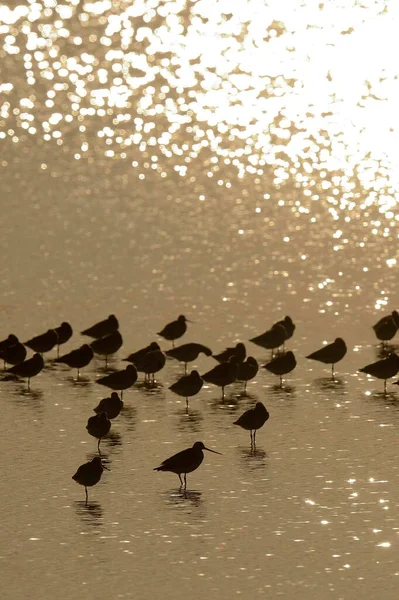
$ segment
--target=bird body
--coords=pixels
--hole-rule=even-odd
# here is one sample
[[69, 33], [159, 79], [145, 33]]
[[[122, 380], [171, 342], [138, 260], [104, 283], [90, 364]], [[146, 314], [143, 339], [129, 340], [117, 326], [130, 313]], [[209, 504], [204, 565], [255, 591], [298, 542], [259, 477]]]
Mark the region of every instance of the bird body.
[[244, 362], [239, 362], [237, 366], [237, 381], [245, 381], [244, 391], [246, 390], [246, 386], [248, 381], [254, 378], [258, 372], [259, 367], [258, 363], [254, 357], [249, 356]]
[[189, 322], [184, 315], [180, 315], [177, 320], [174, 321], [167, 324], [158, 334], [165, 339], [172, 342], [174, 347], [174, 340], [175, 340], [183, 336], [187, 329], [186, 323]]
[[282, 324], [275, 324], [272, 328], [260, 335], [249, 340], [262, 348], [273, 350], [283, 345], [287, 335], [285, 328]]
[[185, 367], [187, 367], [187, 363], [195, 360], [198, 358], [199, 354], [203, 353], [207, 356], [211, 356], [212, 352], [209, 348], [201, 344], [195, 343], [187, 343], [171, 349], [165, 352], [166, 355], [171, 357], [181, 362], [185, 363]]
[[228, 362], [223, 363], [219, 364], [209, 371], [203, 375], [202, 374], [202, 379], [207, 382], [222, 387], [222, 398], [224, 398], [224, 388], [235, 381], [237, 377], [238, 368], [236, 356], [232, 356]]
[[165, 354], [160, 350], [155, 350], [148, 353], [141, 359], [139, 368], [137, 370], [145, 373], [146, 379], [149, 379], [151, 375], [154, 381], [154, 375], [158, 372], [165, 366], [166, 360]]
[[72, 477], [72, 479], [81, 485], [85, 487], [86, 504], [88, 500], [88, 494], [87, 487], [91, 487], [95, 485], [100, 481], [104, 468], [106, 468], [101, 462], [101, 458], [98, 456], [92, 460], [80, 466], [76, 472]]
[[384, 392], [386, 392], [386, 383], [387, 379], [394, 377], [399, 371], [399, 356], [395, 353], [391, 353], [388, 357], [367, 365], [359, 370], [359, 371], [370, 375], [376, 378], [384, 380]]
[[336, 338], [333, 342], [327, 345], [307, 356], [306, 358], [314, 360], [321, 362], [325, 364], [332, 364], [332, 374], [334, 377], [334, 365], [338, 362], [343, 359], [347, 352], [347, 347], [344, 340], [341, 338]]
[[37, 353], [43, 354], [43, 353], [51, 351], [57, 344], [58, 339], [57, 334], [53, 329], [49, 329], [46, 333], [36, 336], [23, 344], [28, 347]]
[[239, 343], [234, 347], [229, 347], [225, 349], [225, 350], [218, 354], [212, 356], [220, 363], [229, 361], [230, 357], [234, 355], [237, 359], [238, 364], [239, 363], [244, 361], [246, 357], [246, 349], [244, 343]]
[[100, 443], [102, 438], [107, 435], [111, 427], [111, 422], [108, 418], [106, 412], [99, 413], [89, 418], [87, 424], [86, 428], [89, 434], [94, 437], [98, 439], [98, 450], [100, 453]]
[[137, 370], [135, 366], [130, 364], [123, 370], [114, 372], [98, 379], [95, 383], [108, 387], [113, 390], [124, 392], [122, 391], [131, 387], [136, 383], [137, 379]]
[[6, 370], [6, 372], [24, 378], [28, 378], [28, 390], [30, 386], [30, 379], [40, 373], [44, 366], [44, 362], [42, 357], [40, 353], [35, 353], [32, 358], [29, 359]]
[[130, 354], [126, 359], [122, 359], [126, 362], [129, 362], [136, 365], [136, 369], [139, 365], [140, 367], [141, 362], [145, 355], [152, 351], [159, 350], [160, 350], [160, 346], [156, 342], [152, 342], [151, 344], [135, 352]]
[[117, 329], [104, 337], [94, 340], [90, 345], [92, 349], [95, 354], [104, 355], [106, 358], [106, 363], [108, 357], [118, 351], [123, 344], [123, 340], [121, 335]]
[[111, 315], [106, 319], [99, 322], [81, 332], [81, 336], [82, 335], [88, 336], [97, 339], [102, 338], [119, 329], [119, 324], [117, 319], [115, 315]]
[[290, 351], [286, 353], [278, 356], [274, 358], [263, 367], [272, 373], [280, 376], [280, 383], [282, 386], [282, 376], [292, 371], [295, 367], [297, 363], [293, 352]]
[[17, 343], [6, 347], [0, 351], [0, 358], [3, 360], [5, 365], [7, 364], [16, 365], [24, 361], [26, 357], [27, 352], [25, 347], [22, 343], [18, 342]]
[[396, 310], [392, 312], [392, 314], [381, 318], [373, 327], [373, 329], [378, 339], [383, 342], [383, 343], [392, 339], [395, 335], [399, 327], [399, 314]]
[[255, 444], [256, 431], [262, 427], [269, 418], [269, 413], [266, 408], [261, 402], [257, 402], [254, 408], [248, 410], [243, 413], [233, 424], [242, 427], [242, 428], [250, 431], [251, 442], [251, 446], [254, 446]]
[[57, 342], [58, 346], [59, 346], [65, 343], [72, 337], [73, 333], [73, 331], [71, 325], [67, 322], [63, 322], [59, 327], [55, 328], [54, 329], [57, 335]]
[[296, 327], [292, 320], [289, 316], [287, 316], [282, 320], [278, 321], [272, 326], [281, 325], [284, 327], [286, 334], [285, 340], [287, 340], [291, 338], [292, 337]]
[[175, 473], [179, 476], [181, 487], [183, 487], [183, 482], [181, 476], [184, 473], [184, 490], [187, 486], [186, 474], [195, 471], [201, 464], [204, 458], [203, 449], [218, 454], [220, 453], [205, 447], [202, 442], [195, 442], [193, 446], [176, 454], [162, 462], [160, 466], [155, 468], [156, 471], [167, 471]]
[[190, 374], [182, 377], [168, 388], [171, 390], [171, 391], [180, 396], [186, 398], [186, 403], [188, 406], [188, 397], [191, 397], [197, 394], [201, 389], [203, 385], [203, 380], [197, 371], [193, 370]]
[[11, 333], [8, 337], [1, 341], [0, 342], [0, 353], [8, 347], [16, 344], [19, 343], [18, 337]]
[[79, 378], [79, 372], [81, 368], [88, 366], [92, 359], [94, 354], [92, 348], [87, 344], [85, 344], [80, 347], [54, 360], [54, 362], [59, 363], [65, 364], [70, 367], [78, 369], [78, 380]]
[[118, 416], [124, 405], [117, 392], [112, 392], [110, 397], [105, 398], [100, 401], [97, 407], [93, 409], [96, 414], [106, 413], [107, 417], [112, 420]]

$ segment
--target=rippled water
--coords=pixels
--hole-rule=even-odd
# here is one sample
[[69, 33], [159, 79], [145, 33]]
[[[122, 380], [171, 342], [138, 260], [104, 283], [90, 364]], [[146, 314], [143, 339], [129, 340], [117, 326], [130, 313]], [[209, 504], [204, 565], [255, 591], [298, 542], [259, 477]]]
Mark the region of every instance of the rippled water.
[[[299, 362], [282, 391], [263, 369], [249, 385], [247, 398], [233, 385], [224, 404], [217, 389], [208, 385], [190, 403], [190, 412], [167, 388], [181, 373], [181, 365], [169, 360], [153, 391], [138, 385], [125, 395], [125, 411], [114, 423], [104, 449], [111, 470], [90, 493], [89, 507], [84, 506], [84, 490], [70, 479], [78, 466], [95, 455], [96, 443], [84, 430], [92, 409], [104, 394], [94, 379], [104, 371], [100, 360], [86, 370], [84, 382], [74, 383], [71, 371], [49, 364], [28, 393], [23, 385], [0, 382], [2, 481], [0, 551], [3, 598], [179, 598], [187, 596], [229, 599], [238, 595], [295, 598], [398, 598], [398, 493], [397, 438], [399, 397], [392, 385], [384, 398], [381, 383], [356, 372], [379, 354], [371, 324], [397, 307], [398, 214], [398, 8], [391, 2], [240, 1], [98, 2], [44, 0], [0, 6], [1, 290], [0, 339], [12, 331], [23, 340], [69, 319], [76, 332], [67, 349], [82, 343], [77, 332], [114, 311], [120, 321], [125, 343], [112, 367], [122, 367], [121, 357], [151, 342], [164, 324], [182, 313], [194, 321], [183, 340], [203, 342], [216, 351], [261, 332], [288, 313], [298, 326], [289, 346]], [[179, 494], [176, 475], [152, 471], [160, 461], [200, 439], [224, 456], [208, 454], [199, 470], [188, 476], [189, 493]], [[349, 352], [338, 368], [338, 382], [331, 384], [328, 369], [303, 357], [337, 336], [345, 337]], [[258, 399], [266, 404], [271, 418], [258, 434], [258, 451], [251, 455], [248, 434], [231, 423]], [[248, 342], [246, 350], [262, 362], [269, 356]], [[196, 365], [201, 373], [213, 366], [212, 358], [201, 358]]]

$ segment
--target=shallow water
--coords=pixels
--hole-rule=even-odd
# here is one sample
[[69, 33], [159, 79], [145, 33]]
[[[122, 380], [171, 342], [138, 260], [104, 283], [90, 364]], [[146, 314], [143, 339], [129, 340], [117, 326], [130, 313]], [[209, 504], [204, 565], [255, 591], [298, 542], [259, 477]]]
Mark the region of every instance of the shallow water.
[[[288, 313], [298, 326], [289, 344], [299, 363], [281, 391], [274, 376], [261, 369], [243, 397], [241, 385], [231, 386], [224, 403], [217, 388], [207, 385], [190, 403], [190, 411], [167, 389], [182, 373], [181, 365], [169, 359], [153, 391], [138, 385], [125, 394], [125, 408], [102, 446], [109, 468], [84, 505], [84, 490], [71, 479], [78, 466], [95, 455], [96, 442], [84, 429], [93, 408], [106, 393], [94, 381], [103, 371], [103, 362], [94, 361], [78, 384], [70, 370], [49, 363], [28, 392], [23, 384], [0, 381], [2, 481], [0, 551], [3, 597], [7, 598], [180, 598], [189, 595], [227, 600], [237, 595], [294, 598], [397, 598], [399, 532], [397, 442], [399, 395], [391, 384], [384, 398], [381, 383], [356, 372], [358, 368], [376, 359], [378, 352], [371, 324], [397, 307], [397, 191], [397, 66], [394, 60], [398, 10], [385, 2], [317, 4], [244, 1], [237, 6], [221, 2], [147, 2], [62, 4], [51, 0], [23, 9], [0, 8], [1, 62], [1, 263], [0, 338], [13, 332], [24, 340], [67, 319], [76, 331], [66, 350], [83, 343], [77, 332], [113, 312], [119, 319], [125, 344], [111, 366], [122, 367], [123, 356], [157, 339], [156, 332], [181, 312], [194, 321], [183, 340], [207, 344], [215, 351], [258, 334]], [[179, 493], [177, 475], [152, 471], [163, 459], [199, 440], [224, 455], [207, 454], [201, 468], [188, 476], [188, 493]], [[329, 369], [303, 357], [339, 335], [345, 338], [349, 353], [337, 367], [337, 382], [331, 383]], [[258, 433], [257, 453], [250, 453], [249, 434], [231, 423], [258, 399], [267, 406], [271, 418]], [[262, 363], [269, 354], [248, 342], [246, 350]], [[213, 359], [201, 357], [195, 365], [201, 373], [213, 366]]]

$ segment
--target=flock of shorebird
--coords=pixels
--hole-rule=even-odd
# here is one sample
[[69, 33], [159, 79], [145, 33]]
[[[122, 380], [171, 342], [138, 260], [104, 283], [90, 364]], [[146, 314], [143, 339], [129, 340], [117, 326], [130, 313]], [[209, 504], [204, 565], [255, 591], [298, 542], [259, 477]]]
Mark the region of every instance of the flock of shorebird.
[[[174, 342], [186, 333], [188, 320], [182, 315], [167, 325], [157, 334], [172, 343], [172, 348], [164, 352], [155, 341], [123, 359], [130, 364], [124, 369], [113, 372], [96, 380], [97, 383], [113, 390], [110, 397], [102, 399], [94, 411], [96, 415], [89, 418], [86, 427], [89, 434], [98, 439], [98, 456], [79, 467], [72, 479], [85, 487], [86, 503], [88, 499], [88, 488], [98, 483], [106, 466], [101, 461], [100, 440], [109, 433], [112, 419], [118, 416], [123, 407], [123, 391], [135, 385], [139, 373], [144, 373], [145, 381], [148, 386], [155, 385], [155, 374], [162, 370], [168, 356], [185, 364], [185, 375], [169, 387], [171, 391], [186, 399], [186, 407], [188, 411], [188, 398], [197, 395], [205, 382], [221, 387], [223, 400], [225, 387], [237, 381], [244, 381], [244, 393], [248, 381], [254, 378], [258, 372], [259, 366], [255, 358], [247, 355], [245, 346], [242, 342], [215, 355], [207, 346], [196, 343], [188, 343], [175, 347]], [[94, 340], [64, 355], [59, 355], [59, 348], [73, 336], [73, 330], [69, 323], [64, 322], [59, 326], [22, 343], [12, 333], [0, 343], [0, 357], [4, 362], [5, 380], [16, 377], [28, 379], [28, 389], [31, 379], [40, 373], [44, 366], [43, 354], [57, 348], [57, 357], [54, 362], [64, 364], [77, 370], [78, 381], [81, 369], [89, 365], [95, 354], [105, 356], [105, 362], [121, 348], [123, 342], [117, 318], [112, 315], [101, 321], [80, 333]], [[283, 386], [283, 377], [292, 371], [297, 363], [293, 352], [285, 350], [285, 344], [294, 335], [295, 325], [290, 317], [286, 316], [266, 331], [250, 340], [254, 344], [271, 351], [271, 359], [262, 367], [280, 377], [280, 386]], [[399, 330], [399, 312], [393, 311], [390, 315], [384, 316], [373, 327], [376, 337], [385, 347], [387, 356], [358, 370], [383, 381], [386, 394], [386, 381], [399, 373], [399, 356], [387, 346]], [[179, 476], [181, 488], [187, 489], [187, 474], [198, 468], [204, 459], [203, 450], [219, 453], [206, 447], [202, 442], [195, 442], [193, 446], [167, 459], [154, 470], [173, 472]], [[253, 408], [246, 411], [234, 424], [250, 431], [251, 448], [255, 449], [257, 432], [269, 418], [269, 414], [262, 402], [257, 402]], [[336, 338], [333, 342], [305, 357], [330, 365], [333, 380], [335, 366], [347, 354], [347, 347], [343, 338]], [[187, 364], [196, 360], [201, 353], [214, 358], [219, 363], [201, 376], [195, 369], [187, 375]], [[26, 360], [26, 347], [34, 351], [33, 357]]]

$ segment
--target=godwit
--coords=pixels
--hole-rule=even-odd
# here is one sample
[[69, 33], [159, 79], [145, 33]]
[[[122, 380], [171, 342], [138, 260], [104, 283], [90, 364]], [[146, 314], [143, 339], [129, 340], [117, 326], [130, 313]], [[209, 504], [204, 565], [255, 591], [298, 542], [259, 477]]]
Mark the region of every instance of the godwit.
[[80, 466], [77, 471], [72, 477], [72, 479], [81, 485], [85, 487], [86, 505], [88, 502], [88, 492], [87, 487], [91, 487], [97, 484], [100, 480], [104, 469], [109, 470], [106, 466], [102, 464], [101, 459], [98, 455], [90, 461]]
[[6, 368], [6, 364], [16, 365], [24, 361], [26, 357], [27, 352], [25, 346], [18, 341], [16, 344], [5, 347], [4, 349], [0, 351], [0, 357], [4, 362], [4, 369]]
[[62, 323], [59, 327], [55, 328], [54, 329], [57, 335], [57, 358], [59, 355], [59, 346], [65, 343], [72, 337], [73, 333], [73, 331], [71, 325], [67, 322], [62, 322]]
[[79, 380], [80, 373], [80, 369], [88, 366], [93, 358], [93, 350], [89, 345], [85, 344], [79, 348], [72, 351], [54, 360], [54, 362], [58, 363], [62, 363], [72, 368], [77, 368], [77, 380]]
[[126, 362], [129, 362], [133, 364], [137, 367], [138, 364], [139, 366], [142, 359], [143, 359], [145, 355], [152, 351], [159, 350], [160, 350], [160, 346], [156, 342], [152, 342], [152, 343], [145, 347], [135, 352], [130, 354], [126, 359], [122, 359]]
[[28, 378], [28, 391], [30, 388], [30, 379], [40, 373], [44, 366], [44, 362], [42, 356], [38, 353], [34, 353], [33, 357], [19, 364], [14, 366], [6, 371], [7, 372], [22, 378]]
[[225, 397], [224, 392], [224, 388], [235, 381], [237, 377], [238, 367], [236, 356], [232, 356], [228, 362], [216, 365], [213, 369], [202, 375], [202, 379], [207, 382], [211, 383], [217, 386], [222, 387], [222, 400]]
[[239, 426], [246, 430], [250, 431], [251, 446], [255, 447], [256, 443], [256, 431], [262, 427], [269, 418], [269, 413], [266, 408], [261, 402], [257, 402], [254, 408], [248, 410], [243, 413], [234, 423], [234, 424]]
[[272, 357], [273, 355], [274, 349], [278, 348], [283, 345], [286, 339], [287, 333], [284, 326], [280, 324], [276, 324], [269, 330], [260, 335], [250, 339], [251, 342], [263, 348], [272, 350]]
[[105, 398], [100, 401], [97, 407], [93, 409], [96, 414], [105, 413], [107, 414], [108, 419], [112, 420], [118, 416], [123, 407], [124, 403], [120, 398], [117, 392], [112, 392], [110, 397]]
[[399, 371], [399, 356], [395, 353], [393, 353], [386, 358], [367, 365], [359, 370], [376, 378], [384, 380], [384, 394], [386, 394], [386, 385], [387, 379], [394, 377]]
[[96, 339], [104, 337], [115, 331], [119, 329], [119, 324], [117, 319], [115, 315], [111, 315], [106, 319], [99, 322], [81, 332], [81, 335], [85, 335]]
[[19, 343], [19, 339], [14, 334], [10, 334], [8, 337], [1, 341], [0, 342], [0, 351], [2, 351], [9, 346]]
[[94, 340], [90, 345], [94, 353], [105, 356], [106, 366], [108, 365], [108, 357], [113, 354], [117, 352], [123, 344], [123, 340], [121, 335], [117, 329], [106, 336], [102, 338]]
[[45, 333], [37, 336], [23, 343], [28, 347], [34, 351], [34, 352], [42, 354], [46, 352], [50, 351], [56, 346], [58, 338], [56, 332], [52, 329], [50, 329]]
[[[204, 458], [203, 449], [218, 454], [222, 454], [204, 446], [203, 442], [195, 442], [192, 447], [184, 450], [163, 461], [161, 465], [153, 470], [160, 471], [169, 471], [178, 474], [180, 482], [180, 488], [187, 488], [187, 473], [190, 473], [197, 469], [201, 464]], [[184, 485], [181, 475], [184, 474]]]
[[136, 368], [140, 372], [144, 372], [146, 381], [151, 382], [151, 375], [153, 384], [155, 380], [155, 373], [159, 372], [165, 366], [166, 360], [165, 354], [160, 350], [155, 350], [146, 354], [140, 361], [140, 366]]
[[395, 336], [399, 327], [399, 314], [396, 310], [391, 313], [393, 314], [383, 317], [372, 327], [378, 339], [384, 344]]
[[187, 372], [187, 363], [195, 360], [198, 358], [199, 354], [203, 353], [207, 356], [211, 356], [212, 352], [209, 348], [201, 344], [195, 343], [187, 343], [169, 350], [165, 352], [166, 355], [171, 357], [185, 364], [185, 372]]
[[123, 396], [123, 391], [131, 387], [136, 383], [137, 379], [137, 370], [135, 366], [130, 364], [123, 370], [114, 372], [106, 376], [97, 379], [96, 383], [108, 387], [113, 390], [121, 392], [121, 399]]
[[247, 382], [255, 377], [258, 372], [259, 367], [258, 363], [254, 357], [250, 356], [245, 361], [238, 363], [237, 381], [245, 381], [244, 388], [244, 393], [246, 390]]
[[203, 385], [203, 380], [197, 371], [193, 370], [190, 374], [182, 377], [168, 388], [172, 391], [181, 397], [185, 397], [186, 401], [186, 405], [188, 408], [188, 397], [191, 397], [197, 394], [201, 389]]
[[346, 355], [347, 351], [347, 347], [344, 340], [341, 338], [336, 338], [333, 343], [327, 345], [307, 356], [306, 358], [318, 361], [323, 363], [332, 365], [332, 377], [334, 380], [334, 368], [335, 364], [341, 360]]
[[243, 362], [246, 357], [246, 349], [244, 343], [239, 343], [234, 347], [229, 347], [225, 349], [225, 350], [218, 354], [214, 354], [212, 358], [216, 359], [219, 363], [228, 362], [231, 356], [235, 356], [238, 363]]
[[101, 456], [100, 447], [100, 443], [102, 438], [107, 435], [111, 427], [111, 422], [108, 418], [106, 412], [101, 413], [96, 415], [89, 418], [87, 424], [86, 428], [89, 434], [94, 437], [98, 439], [98, 451]]
[[274, 358], [263, 367], [272, 373], [280, 376], [280, 386], [282, 387], [283, 380], [282, 376], [292, 371], [295, 367], [297, 363], [293, 352], [290, 351]]
[[174, 348], [174, 340], [175, 340], [183, 336], [187, 329], [186, 323], [190, 321], [184, 315], [180, 315], [177, 320], [169, 323], [159, 332], [157, 334], [169, 341], [172, 341], [172, 345]]

